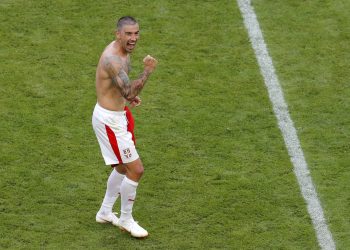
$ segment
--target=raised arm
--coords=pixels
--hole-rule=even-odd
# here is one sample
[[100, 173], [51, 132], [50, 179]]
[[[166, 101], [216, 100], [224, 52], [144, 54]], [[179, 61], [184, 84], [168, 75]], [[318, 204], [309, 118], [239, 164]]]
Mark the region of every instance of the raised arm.
[[141, 91], [145, 85], [146, 82], [151, 73], [153, 72], [157, 64], [157, 62], [154, 58], [150, 56], [146, 56], [143, 61], [144, 63], [144, 72], [140, 75], [138, 79], [131, 81], [130, 80], [127, 74], [123, 68], [123, 63], [119, 56], [107, 56], [104, 61], [104, 67], [107, 72], [112, 80], [112, 81], [119, 89], [122, 96], [129, 101], [132, 101]]

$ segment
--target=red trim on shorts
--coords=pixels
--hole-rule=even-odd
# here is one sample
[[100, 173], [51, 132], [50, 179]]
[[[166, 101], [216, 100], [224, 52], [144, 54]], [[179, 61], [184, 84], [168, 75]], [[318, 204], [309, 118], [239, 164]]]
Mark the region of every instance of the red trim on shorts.
[[109, 126], [105, 125], [106, 130], [109, 141], [112, 148], [119, 162], [119, 164], [123, 164], [119, 149], [116, 137], [113, 131]]
[[126, 112], [126, 116], [128, 123], [127, 127], [128, 133], [129, 131], [132, 135], [132, 139], [136, 147], [136, 141], [134, 133], [134, 129], [135, 125], [134, 119], [130, 110], [126, 105], [124, 109]]

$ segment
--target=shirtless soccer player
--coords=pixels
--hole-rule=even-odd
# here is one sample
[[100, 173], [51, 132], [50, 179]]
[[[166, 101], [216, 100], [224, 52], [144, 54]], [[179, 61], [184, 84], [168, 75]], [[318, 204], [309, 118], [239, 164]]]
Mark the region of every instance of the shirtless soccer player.
[[[131, 107], [137, 106], [142, 102], [138, 96], [145, 85], [148, 78], [156, 67], [157, 61], [152, 57], [148, 55], [143, 60], [144, 70], [137, 80], [130, 80], [128, 74], [130, 71], [130, 54], [134, 49], [139, 38], [139, 26], [136, 20], [132, 17], [126, 16], [118, 20], [115, 34], [117, 39], [109, 44], [105, 49], [102, 54], [97, 67], [96, 78], [96, 83], [97, 103], [94, 110], [92, 118], [93, 128], [99, 143], [104, 160], [106, 165], [111, 165], [113, 169], [107, 181], [107, 189], [100, 209], [96, 215], [96, 221], [100, 223], [110, 223], [128, 232], [134, 237], [140, 238], [148, 236], [148, 232], [134, 221], [132, 214], [132, 210], [136, 195], [136, 190], [139, 182], [144, 170], [143, 166], [135, 147], [135, 142], [133, 134], [133, 119], [129, 110], [127, 104]], [[119, 218], [112, 211], [113, 206], [120, 194], [121, 200], [121, 213]]]

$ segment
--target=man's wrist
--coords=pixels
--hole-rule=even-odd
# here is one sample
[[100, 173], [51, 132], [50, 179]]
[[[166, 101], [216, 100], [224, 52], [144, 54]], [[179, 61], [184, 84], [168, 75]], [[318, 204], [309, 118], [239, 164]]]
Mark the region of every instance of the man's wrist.
[[143, 74], [148, 77], [152, 72], [152, 70], [148, 69], [144, 69], [144, 70]]

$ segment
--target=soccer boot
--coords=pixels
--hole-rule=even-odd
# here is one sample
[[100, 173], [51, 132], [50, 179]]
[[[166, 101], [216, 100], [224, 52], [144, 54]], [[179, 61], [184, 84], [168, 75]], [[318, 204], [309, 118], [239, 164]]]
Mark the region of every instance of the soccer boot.
[[118, 225], [121, 230], [129, 232], [131, 235], [132, 236], [136, 238], [143, 238], [148, 236], [148, 232], [143, 228], [135, 221], [132, 219], [124, 221], [120, 220], [119, 219]]
[[99, 211], [96, 215], [96, 222], [101, 223], [111, 223], [116, 226], [118, 226], [118, 222], [119, 220], [117, 216], [116, 215], [117, 213], [110, 212], [110, 213], [105, 214]]

